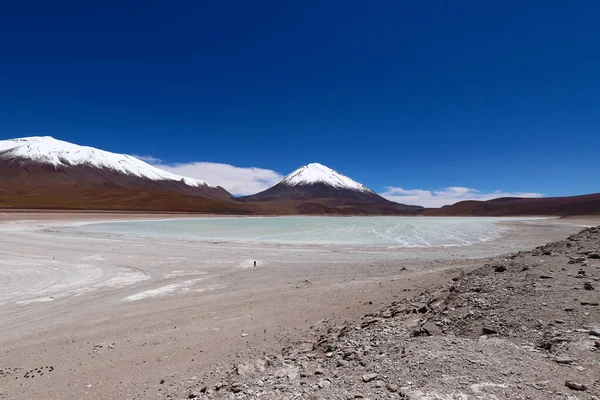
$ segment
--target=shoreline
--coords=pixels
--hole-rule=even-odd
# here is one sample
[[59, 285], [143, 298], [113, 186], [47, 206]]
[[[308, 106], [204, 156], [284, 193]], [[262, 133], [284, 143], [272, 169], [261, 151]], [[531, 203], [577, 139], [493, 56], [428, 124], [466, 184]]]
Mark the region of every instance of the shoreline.
[[[461, 252], [445, 249], [417, 251], [364, 252], [326, 248], [300, 248], [296, 246], [266, 246], [199, 243], [181, 240], [115, 237], [110, 235], [94, 237], [38, 230], [54, 216], [47, 215], [20, 223], [27, 229], [15, 231], [0, 230], [0, 305], [0, 349], [3, 353], [3, 363], [0, 376], [0, 387], [6, 398], [90, 398], [117, 399], [185, 397], [183, 392], [200, 382], [215, 383], [238, 362], [274, 352], [293, 343], [314, 339], [309, 327], [355, 320], [388, 304], [451, 280], [458, 274], [480, 268], [484, 257], [509, 253], [514, 248], [531, 248], [578, 231], [573, 224], [553, 220], [513, 230], [514, 235], [486, 248], [468, 248]], [[24, 378], [25, 374], [41, 365], [54, 366], [53, 372], [32, 378]]]

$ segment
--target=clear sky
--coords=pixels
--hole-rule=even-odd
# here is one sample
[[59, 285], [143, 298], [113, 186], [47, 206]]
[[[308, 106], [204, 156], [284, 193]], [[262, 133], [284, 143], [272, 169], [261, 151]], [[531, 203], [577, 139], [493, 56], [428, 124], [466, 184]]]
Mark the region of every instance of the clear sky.
[[337, 170], [392, 198], [415, 198], [427, 205], [441, 203], [444, 198], [482, 197], [514, 193], [560, 195], [600, 192], [600, 1], [421, 1], [379, 0], [129, 1], [37, 1], [4, 2], [0, 15], [0, 139], [41, 134], [117, 152], [156, 157], [153, 162], [221, 185], [238, 194], [251, 192], [306, 163], [317, 161]]

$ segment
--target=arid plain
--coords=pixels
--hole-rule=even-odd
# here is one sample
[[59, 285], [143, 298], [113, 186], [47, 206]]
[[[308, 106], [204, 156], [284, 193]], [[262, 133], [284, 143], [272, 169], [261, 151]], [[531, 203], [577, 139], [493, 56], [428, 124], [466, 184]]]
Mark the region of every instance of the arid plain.
[[523, 250], [564, 238], [585, 226], [598, 225], [598, 219], [544, 219], [526, 223], [510, 222], [512, 228], [499, 240], [466, 247], [454, 248], [383, 250], [318, 246], [251, 244], [80, 234], [63, 227], [81, 221], [170, 217], [174, 215], [45, 213], [2, 213], [0, 220], [0, 399], [92, 399], [185, 398], [187, 387], [218, 382], [226, 372], [239, 363], [309, 339], [311, 327], [325, 321], [352, 321], [391, 302], [452, 279], [457, 273], [474, 269], [482, 258]]

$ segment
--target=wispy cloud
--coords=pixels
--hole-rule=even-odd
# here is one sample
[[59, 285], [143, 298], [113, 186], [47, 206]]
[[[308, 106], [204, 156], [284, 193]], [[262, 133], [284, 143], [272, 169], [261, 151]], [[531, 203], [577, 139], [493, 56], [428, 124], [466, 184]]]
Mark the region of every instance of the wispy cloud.
[[247, 168], [234, 166], [227, 164], [207, 162], [176, 163], [172, 164], [165, 164], [159, 159], [149, 156], [135, 156], [153, 165], [162, 169], [182, 176], [199, 179], [203, 180], [211, 184], [221, 186], [234, 195], [245, 195], [254, 194], [264, 190], [279, 182], [284, 177], [275, 171], [267, 169], [251, 167]]
[[498, 190], [497, 191], [485, 193], [473, 188], [457, 187], [450, 187], [439, 190], [407, 189], [396, 187], [387, 187], [385, 192], [380, 194], [389, 200], [405, 204], [418, 205], [426, 207], [439, 207], [456, 203], [460, 201], [469, 200], [489, 200], [501, 197], [526, 197], [530, 198], [543, 197], [542, 193], [516, 192], [506, 192]]
[[154, 165], [158, 165], [161, 164], [162, 160], [158, 158], [152, 156], [144, 155], [139, 155], [133, 154], [132, 156], [146, 162]]

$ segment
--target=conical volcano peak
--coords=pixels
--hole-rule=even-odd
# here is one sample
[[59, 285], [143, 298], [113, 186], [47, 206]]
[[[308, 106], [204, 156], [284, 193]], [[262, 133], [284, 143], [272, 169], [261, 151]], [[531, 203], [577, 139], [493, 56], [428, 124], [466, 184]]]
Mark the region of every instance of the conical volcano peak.
[[326, 166], [319, 163], [311, 163], [297, 169], [285, 177], [280, 183], [287, 186], [308, 185], [319, 183], [325, 184], [337, 188], [355, 190], [363, 192], [372, 192], [369, 188], [334, 170]]

